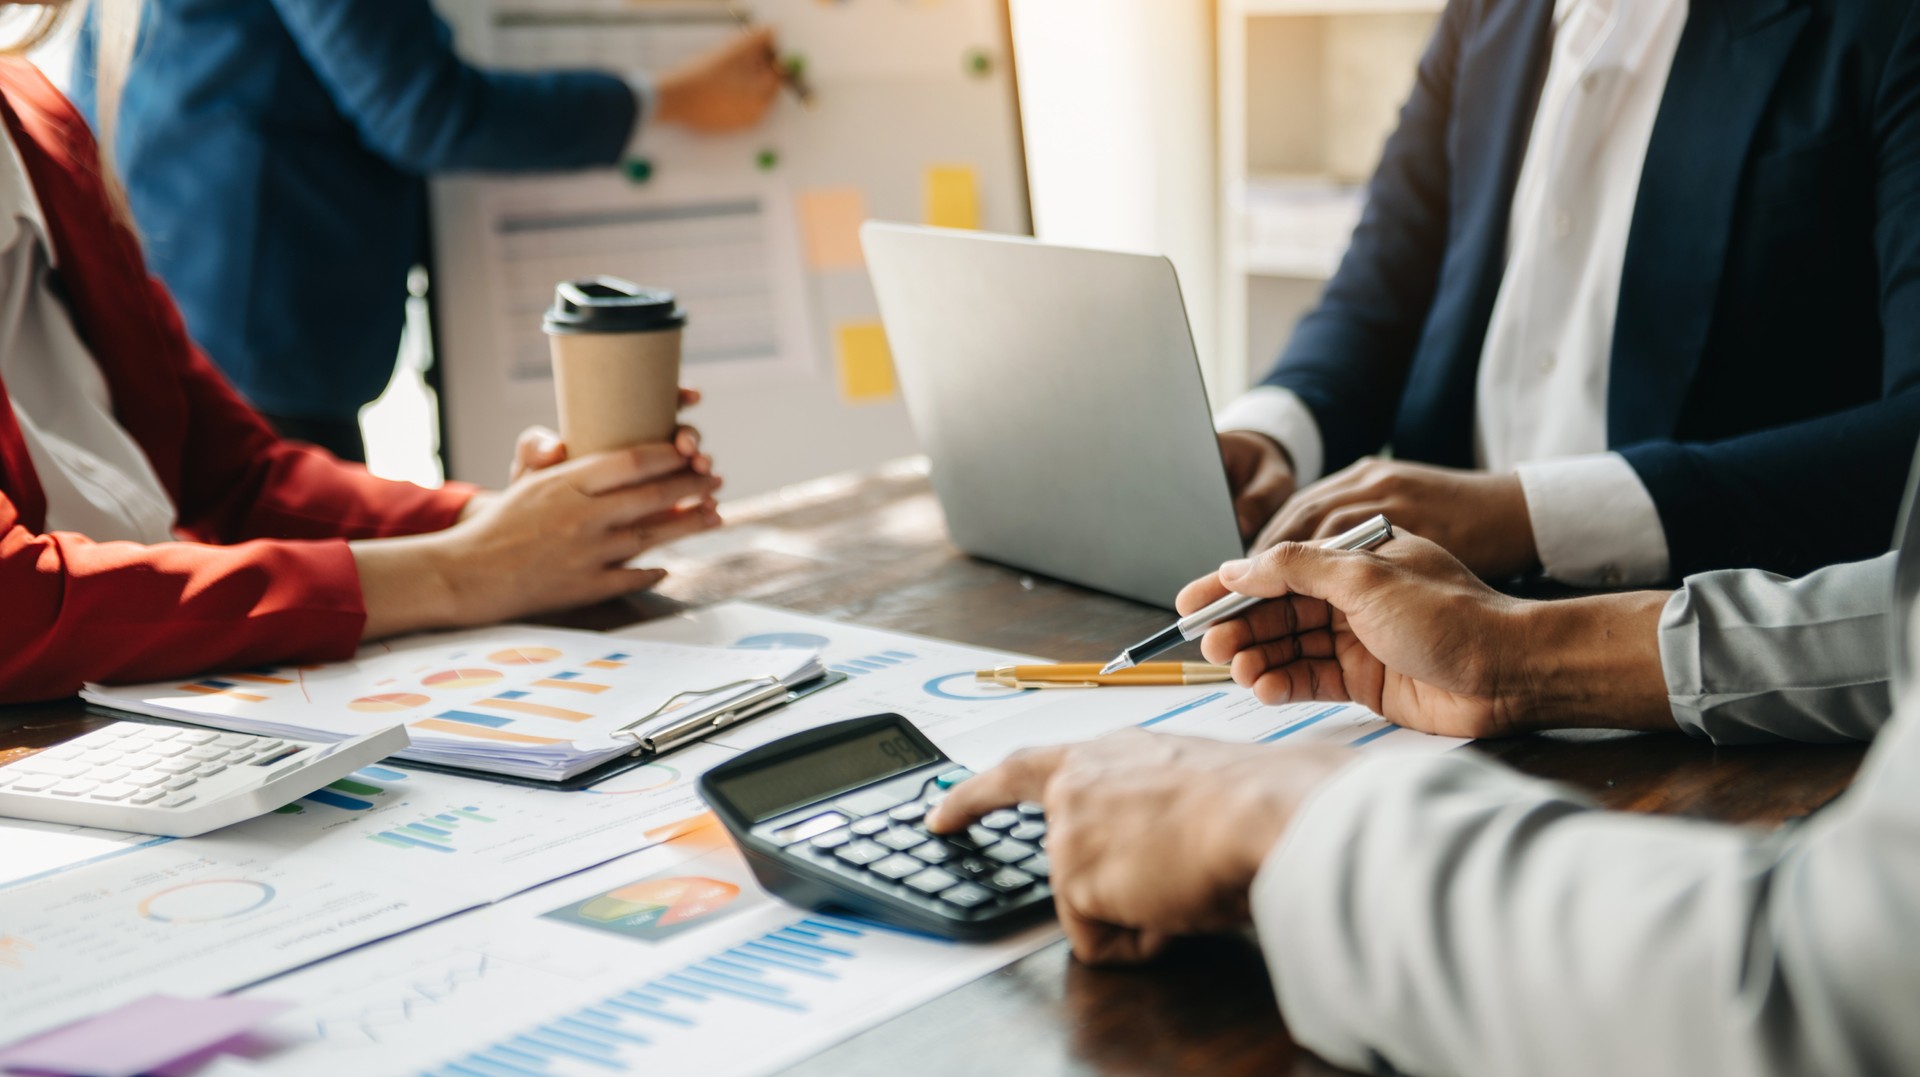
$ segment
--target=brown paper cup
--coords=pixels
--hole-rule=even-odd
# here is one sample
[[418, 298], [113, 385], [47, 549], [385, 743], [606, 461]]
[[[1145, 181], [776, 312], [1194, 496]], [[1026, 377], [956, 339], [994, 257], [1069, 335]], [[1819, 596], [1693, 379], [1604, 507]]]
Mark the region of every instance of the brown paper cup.
[[549, 335], [561, 435], [570, 455], [575, 457], [639, 444], [669, 440], [678, 424], [682, 329], [675, 328], [642, 332], [614, 333], [579, 332]]

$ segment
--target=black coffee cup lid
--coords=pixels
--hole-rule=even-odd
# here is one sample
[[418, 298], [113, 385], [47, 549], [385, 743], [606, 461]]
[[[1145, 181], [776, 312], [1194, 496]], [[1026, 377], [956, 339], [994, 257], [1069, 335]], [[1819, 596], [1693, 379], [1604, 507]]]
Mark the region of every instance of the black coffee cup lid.
[[670, 291], [646, 287], [618, 278], [600, 276], [588, 279], [561, 282], [557, 285], [553, 306], [547, 310], [543, 319], [543, 328], [549, 334], [645, 332], [679, 328], [685, 325], [687, 317]]

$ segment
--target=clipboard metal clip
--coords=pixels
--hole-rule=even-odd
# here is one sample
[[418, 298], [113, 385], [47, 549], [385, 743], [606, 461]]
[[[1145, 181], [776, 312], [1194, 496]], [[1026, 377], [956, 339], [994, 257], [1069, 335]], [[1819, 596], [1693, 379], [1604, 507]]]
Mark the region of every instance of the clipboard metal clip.
[[[696, 740], [776, 708], [844, 678], [829, 674], [797, 686], [790, 686], [772, 675], [738, 681], [708, 689], [678, 692], [648, 714], [612, 732], [612, 736], [623, 736], [636, 741], [635, 756], [659, 754], [690, 740]], [[752, 688], [712, 711], [698, 711], [687, 719], [647, 732], [641, 730], [671, 713], [685, 700], [712, 696], [742, 688]]]

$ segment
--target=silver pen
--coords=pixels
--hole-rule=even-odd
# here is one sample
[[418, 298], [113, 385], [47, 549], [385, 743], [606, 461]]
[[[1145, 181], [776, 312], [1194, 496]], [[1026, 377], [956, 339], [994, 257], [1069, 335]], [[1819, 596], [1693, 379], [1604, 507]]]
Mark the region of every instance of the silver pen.
[[[1238, 616], [1267, 599], [1261, 597], [1231, 593], [1221, 599], [1182, 618], [1168, 628], [1128, 648], [1102, 670], [1103, 676], [1133, 667], [1184, 643], [1198, 638], [1214, 625]], [[1358, 526], [1321, 544], [1324, 549], [1351, 551], [1371, 549], [1393, 537], [1392, 525], [1384, 515], [1377, 515]]]

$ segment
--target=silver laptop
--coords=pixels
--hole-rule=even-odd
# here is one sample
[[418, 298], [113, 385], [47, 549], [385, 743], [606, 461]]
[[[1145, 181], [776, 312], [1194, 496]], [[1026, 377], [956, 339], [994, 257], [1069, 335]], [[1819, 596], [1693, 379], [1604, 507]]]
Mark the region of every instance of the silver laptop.
[[903, 393], [956, 544], [970, 554], [1166, 608], [1183, 585], [1243, 551], [1175, 271], [1165, 257], [1061, 247], [1024, 238], [869, 222], [861, 229], [864, 248]]

